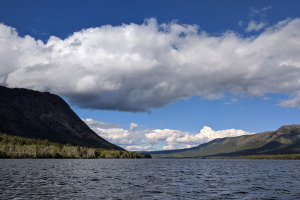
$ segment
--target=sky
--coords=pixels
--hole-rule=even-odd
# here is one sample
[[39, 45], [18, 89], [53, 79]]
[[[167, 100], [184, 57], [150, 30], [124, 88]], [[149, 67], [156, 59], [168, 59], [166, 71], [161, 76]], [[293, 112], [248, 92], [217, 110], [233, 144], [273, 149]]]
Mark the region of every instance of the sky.
[[275, 0], [231, 0], [225, 1], [209, 0], [150, 0], [118, 0], [102, 1], [56, 0], [32, 1], [1, 0], [0, 5], [0, 85], [12, 88], [19, 87], [54, 93], [62, 97], [88, 126], [103, 138], [128, 150], [155, 150], [185, 148], [196, 146], [216, 138], [243, 135], [275, 130], [285, 124], [299, 124], [300, 106], [300, 2], [296, 0], [279, 1]]

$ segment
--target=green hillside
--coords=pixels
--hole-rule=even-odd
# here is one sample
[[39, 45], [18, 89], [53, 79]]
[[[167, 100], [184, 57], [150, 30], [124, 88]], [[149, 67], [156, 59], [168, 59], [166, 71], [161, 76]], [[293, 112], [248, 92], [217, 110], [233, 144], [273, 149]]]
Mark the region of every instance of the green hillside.
[[131, 152], [120, 150], [110, 150], [98, 148], [91, 148], [80, 146], [68, 145], [58, 143], [50, 142], [47, 140], [30, 139], [22, 137], [16, 136], [12, 136], [0, 133], [0, 158], [146, 158], [147, 156], [135, 152]]
[[153, 158], [184, 158], [188, 157], [191, 158], [200, 157], [204, 158], [209, 157], [219, 157], [238, 156], [261, 155], [267, 155], [290, 154], [300, 154], [300, 125], [289, 125], [279, 128], [277, 131], [260, 133], [252, 135], [248, 135], [236, 137], [216, 139], [212, 141], [190, 149], [178, 150], [174, 152], [149, 152]]

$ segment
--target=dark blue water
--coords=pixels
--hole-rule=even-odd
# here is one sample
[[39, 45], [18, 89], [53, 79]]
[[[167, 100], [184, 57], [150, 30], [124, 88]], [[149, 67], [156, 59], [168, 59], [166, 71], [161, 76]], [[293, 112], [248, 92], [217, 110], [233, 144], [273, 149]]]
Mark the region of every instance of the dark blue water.
[[126, 199], [130, 200], [141, 199], [219, 199], [300, 199], [300, 161], [290, 160], [208, 160], [186, 159], [149, 159], [139, 160], [129, 159], [125, 160], [109, 159], [90, 160], [76, 159], [0, 159], [0, 199], [7, 199], [107, 199], [111, 200], [118, 199]]

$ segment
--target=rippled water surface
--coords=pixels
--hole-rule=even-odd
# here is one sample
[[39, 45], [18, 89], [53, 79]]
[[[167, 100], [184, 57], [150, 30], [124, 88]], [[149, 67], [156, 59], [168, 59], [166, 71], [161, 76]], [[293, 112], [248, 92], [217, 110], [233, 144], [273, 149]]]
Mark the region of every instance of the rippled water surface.
[[0, 159], [0, 199], [111, 199], [126, 199], [130, 200], [139, 199], [240, 199], [300, 199], [300, 161], [290, 160], [209, 160], [187, 159], [145, 159], [141, 160], [127, 159], [122, 160], [112, 159], [87, 160], [74, 159]]

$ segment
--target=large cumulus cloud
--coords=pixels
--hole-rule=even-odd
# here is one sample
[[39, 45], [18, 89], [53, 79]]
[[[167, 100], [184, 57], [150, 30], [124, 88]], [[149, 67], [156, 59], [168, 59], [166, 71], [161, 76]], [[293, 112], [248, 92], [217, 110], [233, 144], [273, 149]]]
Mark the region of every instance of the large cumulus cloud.
[[65, 96], [70, 102], [83, 108], [129, 111], [137, 112], [142, 111], [147, 111], [151, 108], [158, 108], [181, 98], [186, 98], [197, 95], [210, 99], [222, 98], [226, 92], [238, 96], [261, 96], [268, 93], [284, 93], [291, 97], [278, 103], [283, 106], [299, 107], [300, 79], [300, 19], [293, 19], [282, 21], [271, 27], [266, 27], [259, 35], [245, 38], [231, 31], [226, 32], [219, 36], [212, 36], [202, 31], [195, 25], [185, 25], [174, 22], [167, 24], [158, 24], [155, 19], [150, 19], [141, 24], [126, 24], [118, 26], [105, 26], [85, 29], [75, 33], [64, 39], [53, 36], [45, 43], [30, 36], [20, 37], [14, 28], [0, 24], [0, 84], [10, 87], [22, 87], [51, 92]]
[[193, 147], [210, 141], [217, 138], [232, 137], [253, 134], [242, 130], [233, 129], [219, 130], [214, 130], [206, 125], [197, 133], [186, 132], [178, 130], [166, 129], [144, 129], [137, 124], [133, 123], [130, 124], [129, 128], [113, 128], [112, 124], [108, 123], [100, 122], [96, 120], [88, 119], [82, 119], [88, 125], [97, 133], [102, 137], [113, 143], [118, 145], [128, 150], [134, 151], [155, 150], [165, 150], [185, 148]]

